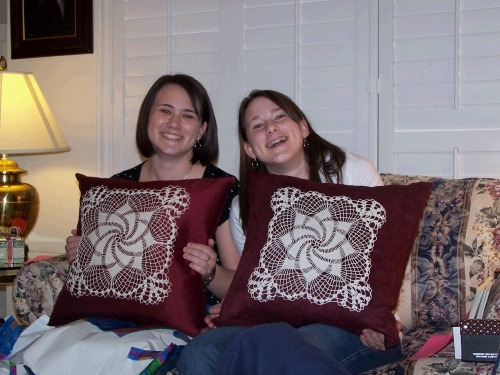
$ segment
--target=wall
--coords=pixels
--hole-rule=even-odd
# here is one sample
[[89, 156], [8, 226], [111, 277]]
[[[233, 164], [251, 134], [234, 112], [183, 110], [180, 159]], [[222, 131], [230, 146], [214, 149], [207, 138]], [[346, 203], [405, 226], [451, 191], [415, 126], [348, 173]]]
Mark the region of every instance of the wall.
[[[97, 145], [96, 141], [97, 123], [97, 54], [91, 54], [10, 60], [10, 43], [7, 43], [8, 71], [25, 71], [33, 73], [47, 101], [62, 132], [71, 148], [69, 152], [58, 154], [26, 156], [11, 156], [21, 167], [29, 172], [21, 178], [36, 187], [40, 196], [40, 213], [36, 226], [26, 239], [30, 248], [30, 257], [41, 254], [64, 253], [65, 239], [76, 226], [78, 217], [79, 193], [74, 174], [78, 172], [90, 175], [97, 175]], [[8, 27], [8, 37], [10, 41], [10, 27]]]

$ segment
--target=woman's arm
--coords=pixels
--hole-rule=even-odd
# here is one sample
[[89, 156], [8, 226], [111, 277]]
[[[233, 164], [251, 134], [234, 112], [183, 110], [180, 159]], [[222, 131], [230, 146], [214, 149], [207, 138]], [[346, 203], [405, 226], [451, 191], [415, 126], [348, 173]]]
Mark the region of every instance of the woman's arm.
[[216, 236], [217, 244], [221, 266], [216, 265], [216, 271], [215, 276], [207, 288], [215, 295], [219, 298], [224, 298], [226, 294], [240, 260], [240, 255], [237, 250], [231, 235], [229, 220], [228, 220], [219, 226], [216, 232]]
[[241, 256], [237, 249], [232, 237], [230, 227], [230, 222], [231, 221], [227, 220], [217, 228], [216, 235], [217, 244], [219, 251], [219, 256], [221, 263], [224, 268], [229, 269], [235, 271], [239, 263]]
[[343, 167], [343, 183], [347, 185], [366, 186], [382, 186], [383, 184], [380, 174], [369, 160], [359, 155], [346, 153], [346, 162]]
[[190, 262], [189, 267], [200, 273], [205, 281], [211, 275], [215, 267], [215, 274], [213, 279], [206, 288], [219, 298], [224, 298], [228, 290], [240, 258], [232, 239], [228, 219], [224, 223], [219, 226], [216, 232], [216, 237], [221, 265], [216, 265], [216, 254], [213, 248], [214, 242], [210, 239], [208, 245], [189, 243], [184, 249], [184, 258]]
[[241, 221], [240, 217], [239, 198], [237, 195], [232, 201], [230, 213], [229, 218], [231, 235], [237, 250], [240, 255], [242, 254], [244, 246], [246, 240], [246, 236], [243, 230]]

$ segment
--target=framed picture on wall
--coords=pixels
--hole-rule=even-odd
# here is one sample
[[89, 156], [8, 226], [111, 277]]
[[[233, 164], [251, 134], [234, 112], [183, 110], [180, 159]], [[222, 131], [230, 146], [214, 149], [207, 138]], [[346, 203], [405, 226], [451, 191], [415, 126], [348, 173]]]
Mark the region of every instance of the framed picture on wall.
[[93, 53], [93, 11], [92, 0], [10, 0], [11, 40], [11, 59], [17, 59], [39, 57], [67, 55]]

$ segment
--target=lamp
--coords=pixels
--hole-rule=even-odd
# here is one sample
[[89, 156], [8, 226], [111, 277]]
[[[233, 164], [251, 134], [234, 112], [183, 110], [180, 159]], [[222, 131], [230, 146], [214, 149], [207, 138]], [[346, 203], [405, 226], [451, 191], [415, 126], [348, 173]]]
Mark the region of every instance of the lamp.
[[70, 150], [32, 73], [10, 72], [2, 71], [0, 69], [0, 195], [0, 228], [4, 230], [13, 226], [19, 227], [21, 236], [26, 237], [33, 228], [37, 218], [39, 209], [39, 195], [34, 187], [21, 181], [20, 175], [27, 172], [19, 168], [17, 163], [7, 158], [7, 154], [35, 154], [64, 152]]

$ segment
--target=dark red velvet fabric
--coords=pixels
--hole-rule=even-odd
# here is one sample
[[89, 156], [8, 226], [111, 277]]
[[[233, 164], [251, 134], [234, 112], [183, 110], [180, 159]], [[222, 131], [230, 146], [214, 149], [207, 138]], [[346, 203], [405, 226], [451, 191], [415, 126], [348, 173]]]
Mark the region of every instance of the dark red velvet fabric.
[[61, 325], [83, 318], [93, 316], [120, 319], [144, 326], [158, 324], [171, 327], [192, 336], [197, 334], [204, 326], [205, 306], [205, 294], [201, 275], [188, 267], [188, 261], [183, 259], [183, 248], [189, 242], [206, 244], [215, 233], [225, 200], [235, 182], [234, 178], [196, 179], [192, 180], [143, 182], [87, 177], [77, 173], [81, 193], [80, 206], [80, 217], [77, 230], [82, 237], [75, 261], [71, 265], [67, 280], [57, 300], [48, 325]]
[[[395, 346], [399, 341], [393, 311], [396, 307], [406, 267], [431, 189], [431, 183], [419, 183], [403, 186], [364, 187], [318, 183], [291, 177], [259, 173], [253, 173], [250, 180], [250, 213], [246, 241], [241, 261], [222, 306], [221, 314], [215, 321], [216, 326], [240, 325], [245, 326], [275, 322], [286, 322], [296, 327], [314, 323], [322, 323], [340, 327], [357, 335], [366, 327], [385, 334], [386, 347]], [[365, 240], [369, 231], [363, 223], [373, 227], [377, 216], [386, 218], [377, 220], [381, 226], [372, 237], [372, 252], [365, 252], [370, 247]], [[331, 267], [338, 270], [334, 272], [327, 266], [335, 245], [337, 253], [347, 255], [341, 260], [331, 261]], [[339, 301], [347, 295], [351, 296], [343, 306]], [[290, 255], [290, 248], [295, 242], [295, 253]], [[288, 188], [284, 194], [279, 192], [281, 188]], [[365, 218], [360, 221], [357, 211]], [[356, 291], [349, 295], [346, 290]], [[371, 267], [362, 268], [371, 262]], [[257, 279], [259, 287], [255, 288]]]

